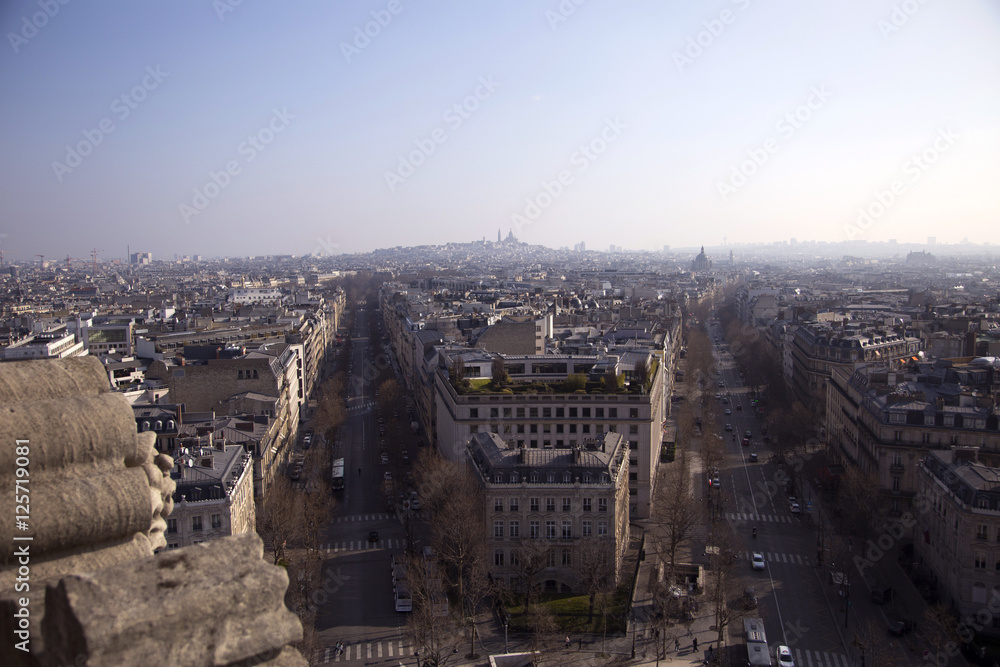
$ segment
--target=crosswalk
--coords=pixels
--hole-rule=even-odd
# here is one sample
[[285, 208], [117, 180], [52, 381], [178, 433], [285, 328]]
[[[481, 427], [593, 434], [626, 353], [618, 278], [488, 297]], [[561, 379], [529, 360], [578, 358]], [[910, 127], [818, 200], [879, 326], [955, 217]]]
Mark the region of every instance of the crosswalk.
[[321, 545], [321, 549], [325, 550], [327, 554], [342, 552], [350, 552], [367, 550], [390, 549], [402, 549], [406, 547], [406, 539], [393, 539], [383, 539], [373, 542], [363, 539], [354, 540], [332, 543], [328, 543]]
[[795, 658], [795, 663], [797, 667], [855, 667], [848, 657], [841, 653], [815, 651], [793, 648], [792, 651]]
[[365, 412], [371, 410], [375, 405], [374, 401], [370, 400], [366, 400], [362, 402], [352, 405], [348, 408], [350, 412]]
[[336, 523], [366, 521], [381, 521], [388, 520], [395, 517], [395, 515], [384, 513], [377, 513], [375, 514], [365, 514], [336, 517], [333, 522]]
[[807, 557], [802, 556], [798, 554], [766, 552], [746, 552], [744, 555], [747, 560], [751, 559], [753, 553], [763, 553], [766, 562], [791, 564], [807, 566], [812, 566], [813, 560]]
[[346, 662], [358, 660], [370, 660], [380, 658], [406, 657], [413, 655], [414, 649], [409, 645], [405, 645], [402, 639], [389, 640], [372, 642], [359, 642], [351, 644], [345, 643], [343, 653], [338, 652], [335, 646], [330, 646], [319, 650], [316, 658], [311, 664], [320, 664]]
[[749, 521], [769, 523], [798, 523], [799, 519], [786, 515], [769, 515], [749, 513], [727, 513], [726, 515], [729, 520], [736, 521]]

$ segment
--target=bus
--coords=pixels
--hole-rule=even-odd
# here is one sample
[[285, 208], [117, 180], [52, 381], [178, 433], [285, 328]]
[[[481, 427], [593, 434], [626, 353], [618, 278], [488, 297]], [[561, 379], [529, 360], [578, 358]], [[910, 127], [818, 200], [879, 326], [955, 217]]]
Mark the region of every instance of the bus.
[[395, 608], [396, 612], [408, 612], [412, 611], [412, 597], [407, 582], [407, 575], [406, 564], [397, 558], [395, 554], [391, 557], [391, 570], [392, 574]]
[[752, 667], [770, 667], [771, 661], [762, 619], [749, 617], [744, 619], [744, 642], [747, 653], [747, 664]]
[[338, 458], [333, 461], [332, 470], [332, 487], [334, 491], [343, 490], [345, 485], [345, 458]]

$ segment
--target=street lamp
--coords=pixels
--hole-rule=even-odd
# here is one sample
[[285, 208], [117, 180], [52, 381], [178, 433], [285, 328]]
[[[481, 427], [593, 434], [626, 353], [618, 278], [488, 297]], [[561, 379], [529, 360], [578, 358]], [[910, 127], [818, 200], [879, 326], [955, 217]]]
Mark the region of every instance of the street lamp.
[[634, 610], [632, 612], [632, 628], [633, 632], [631, 654], [631, 658], [635, 660], [636, 651], [635, 647], [636, 637], [636, 620]]
[[504, 624], [505, 640], [505, 651], [504, 649], [505, 654], [509, 652], [508, 649], [508, 622], [505, 616]]

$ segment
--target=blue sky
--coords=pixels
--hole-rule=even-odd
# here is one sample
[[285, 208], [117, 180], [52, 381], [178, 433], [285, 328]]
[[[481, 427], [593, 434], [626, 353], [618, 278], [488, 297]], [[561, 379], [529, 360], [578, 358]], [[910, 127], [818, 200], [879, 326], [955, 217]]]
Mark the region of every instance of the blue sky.
[[755, 0], [611, 2], [607, 0], [484, 3], [395, 0], [360, 2], [193, 0], [155, 3], [36, 0], [0, 4], [1, 45], [0, 246], [9, 257], [87, 257], [94, 246], [109, 258], [146, 250], [161, 259], [177, 254], [243, 255], [357, 252], [382, 247], [495, 238], [498, 227], [532, 243], [647, 249], [796, 239], [805, 240], [994, 241], [1000, 201], [997, 159], [1000, 147], [1000, 6], [987, 0], [847, 0], [801, 3]]

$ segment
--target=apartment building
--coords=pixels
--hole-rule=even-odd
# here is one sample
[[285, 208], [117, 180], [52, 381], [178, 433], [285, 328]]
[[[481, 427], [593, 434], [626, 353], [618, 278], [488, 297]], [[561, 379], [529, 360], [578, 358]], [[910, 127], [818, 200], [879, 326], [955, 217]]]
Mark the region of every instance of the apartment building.
[[229, 444], [223, 439], [214, 437], [210, 434], [194, 440], [201, 446], [185, 447], [176, 457], [171, 476], [175, 481], [176, 489], [173, 495], [174, 508], [167, 520], [166, 539], [170, 550], [225, 536], [253, 532], [256, 526], [251, 456], [242, 445]]
[[[664, 385], [666, 374], [660, 356], [644, 350], [634, 354], [647, 362], [649, 380], [644, 388], [631, 380], [629, 388], [609, 391], [603, 381], [609, 373], [625, 379], [636, 362], [625, 355], [587, 356], [553, 355], [501, 356], [465, 348], [452, 348], [440, 351], [431, 377], [435, 393], [435, 425], [438, 451], [453, 460], [460, 460], [469, 438], [477, 434], [494, 433], [513, 447], [528, 450], [559, 450], [570, 449], [605, 432], [619, 433], [629, 448], [628, 462], [629, 512], [633, 517], [648, 518], [661, 454], [668, 401]], [[511, 382], [510, 387], [491, 389], [489, 383], [494, 359], [501, 359]], [[450, 376], [456, 363], [461, 364], [473, 384], [473, 390], [457, 389]], [[576, 384], [572, 378], [586, 378], [585, 384]]]
[[85, 356], [87, 351], [82, 341], [78, 342], [72, 333], [67, 333], [64, 326], [59, 329], [35, 334], [13, 343], [0, 351], [0, 359], [7, 361], [62, 358], [80, 356]]
[[[610, 558], [616, 585], [629, 538], [628, 440], [620, 433], [605, 432], [580, 440], [575, 445], [549, 449], [532, 449], [505, 441], [496, 433], [478, 432], [469, 437], [466, 451], [467, 461], [474, 470], [484, 497], [485, 524], [492, 547], [492, 577], [518, 590], [526, 584], [543, 587], [547, 592], [582, 592], [581, 569], [593, 563], [594, 551]], [[533, 581], [518, 579], [531, 574]]]
[[1000, 468], [979, 463], [975, 448], [954, 448], [928, 452], [918, 467], [918, 490], [924, 505], [924, 511], [917, 516], [918, 537], [915, 541], [915, 555], [931, 573], [938, 595], [963, 618], [975, 618], [981, 634], [1000, 638], [1000, 614], [993, 612], [1000, 597]]
[[862, 471], [877, 475], [882, 508], [893, 518], [911, 510], [918, 489], [917, 470], [920, 461], [929, 451], [956, 447], [977, 447], [981, 461], [1000, 466], [1000, 431], [997, 426], [997, 411], [994, 403], [1000, 372], [994, 360], [981, 358], [961, 361], [938, 360], [934, 363], [912, 363], [907, 369], [891, 371], [883, 366], [864, 367], [854, 371], [839, 367], [833, 369], [828, 387], [827, 413], [827, 435], [831, 454], [843, 463], [858, 466]]

